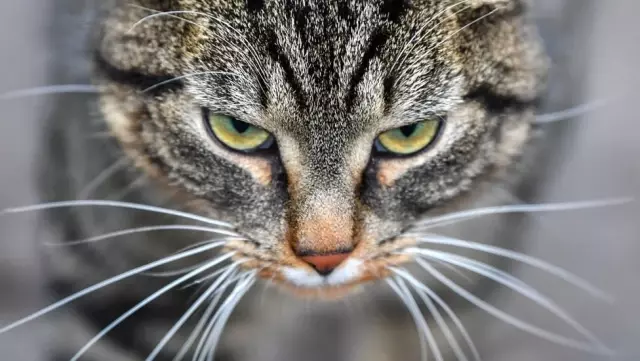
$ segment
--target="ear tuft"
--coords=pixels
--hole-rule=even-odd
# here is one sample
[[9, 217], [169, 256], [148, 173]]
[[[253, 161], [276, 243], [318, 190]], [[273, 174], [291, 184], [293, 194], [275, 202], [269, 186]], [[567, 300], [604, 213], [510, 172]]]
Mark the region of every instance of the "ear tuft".
[[468, 5], [472, 11], [489, 11], [504, 12], [513, 14], [515, 13], [520, 14], [524, 12], [526, 8], [526, 0], [469, 0]]

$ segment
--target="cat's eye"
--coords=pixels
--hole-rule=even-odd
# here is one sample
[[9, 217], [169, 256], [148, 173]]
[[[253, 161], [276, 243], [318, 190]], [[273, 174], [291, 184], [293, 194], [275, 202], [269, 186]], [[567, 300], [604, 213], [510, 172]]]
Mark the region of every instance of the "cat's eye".
[[207, 124], [211, 132], [216, 139], [231, 149], [244, 152], [251, 152], [270, 148], [274, 144], [273, 136], [268, 132], [263, 129], [229, 116], [221, 114], [205, 114]]
[[433, 143], [439, 134], [442, 123], [440, 120], [427, 120], [393, 129], [380, 134], [376, 140], [375, 145], [377, 151], [383, 153], [402, 155], [409, 155], [424, 149]]

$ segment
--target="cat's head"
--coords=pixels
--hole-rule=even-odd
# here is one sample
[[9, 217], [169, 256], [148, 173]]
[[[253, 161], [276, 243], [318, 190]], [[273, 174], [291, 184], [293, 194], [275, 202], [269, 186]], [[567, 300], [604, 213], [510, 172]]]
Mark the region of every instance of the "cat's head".
[[158, 180], [187, 193], [207, 215], [232, 223], [247, 240], [230, 242], [228, 246], [268, 277], [303, 291], [331, 294], [386, 274], [386, 267], [408, 260], [394, 252], [414, 241], [402, 234], [429, 211], [437, 211], [471, 195], [481, 181], [498, 177], [518, 158], [529, 139], [534, 103], [541, 89], [545, 62], [535, 35], [523, 16], [524, 6], [517, 0], [367, 0], [199, 0], [153, 1], [124, 2], [108, 12], [101, 26], [95, 56], [96, 80], [102, 89], [101, 103], [104, 116], [123, 147], [141, 168]]

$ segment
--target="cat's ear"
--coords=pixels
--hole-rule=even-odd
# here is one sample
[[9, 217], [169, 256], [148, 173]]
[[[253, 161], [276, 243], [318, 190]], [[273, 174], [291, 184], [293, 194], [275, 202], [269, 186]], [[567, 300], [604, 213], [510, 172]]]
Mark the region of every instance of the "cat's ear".
[[491, 7], [495, 9], [504, 10], [511, 9], [515, 7], [521, 7], [526, 5], [527, 0], [468, 0], [466, 5], [470, 6], [471, 8], [486, 7]]
[[463, 59], [465, 70], [470, 79], [476, 79], [471, 87], [490, 88], [502, 95], [514, 96], [525, 101], [533, 101], [542, 89], [546, 72], [546, 59], [536, 30], [528, 16], [528, 0], [469, 0], [465, 9], [457, 12], [458, 23], [460, 27], [459, 46], [464, 55]]
[[173, 15], [170, 11], [175, 10], [173, 2], [150, 0], [149, 1], [121, 2], [106, 13], [102, 20], [102, 25], [97, 33], [98, 38], [96, 42], [101, 57], [109, 64], [121, 70], [134, 71], [146, 74], [176, 74], [185, 66], [180, 62], [186, 58], [185, 54], [193, 54], [195, 49], [200, 49], [198, 46], [202, 37], [205, 27], [198, 24], [199, 19], [189, 14]]

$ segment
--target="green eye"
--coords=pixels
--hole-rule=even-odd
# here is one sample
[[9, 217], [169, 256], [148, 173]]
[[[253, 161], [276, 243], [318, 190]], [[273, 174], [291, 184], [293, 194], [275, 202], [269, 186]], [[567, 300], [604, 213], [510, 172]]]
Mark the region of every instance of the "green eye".
[[226, 115], [216, 114], [208, 115], [207, 121], [211, 131], [218, 140], [225, 145], [235, 150], [246, 152], [269, 148], [273, 142], [273, 138], [270, 133], [260, 128]]
[[431, 144], [437, 138], [441, 125], [441, 121], [437, 120], [428, 120], [416, 123], [390, 130], [379, 135], [376, 141], [376, 149], [381, 152], [402, 155], [407, 155], [418, 152]]

